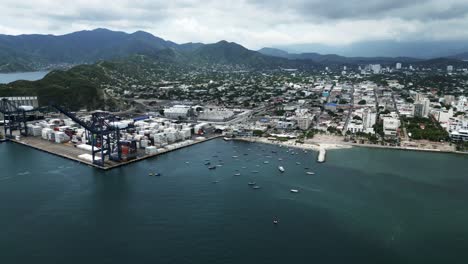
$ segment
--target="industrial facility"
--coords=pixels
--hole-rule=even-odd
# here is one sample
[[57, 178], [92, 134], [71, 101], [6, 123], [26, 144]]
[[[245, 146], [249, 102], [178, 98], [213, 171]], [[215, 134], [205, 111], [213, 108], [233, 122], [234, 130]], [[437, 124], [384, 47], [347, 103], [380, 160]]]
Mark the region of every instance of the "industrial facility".
[[54, 104], [41, 108], [37, 105], [37, 97], [29, 101], [16, 98], [2, 98], [0, 102], [0, 111], [3, 117], [4, 136], [14, 142], [22, 144], [57, 155], [105, 169], [121, 166], [125, 164], [198, 143], [217, 137], [211, 124], [207, 123], [188, 123], [166, 118], [145, 115], [133, 118], [124, 119], [107, 112], [97, 111], [78, 115]]

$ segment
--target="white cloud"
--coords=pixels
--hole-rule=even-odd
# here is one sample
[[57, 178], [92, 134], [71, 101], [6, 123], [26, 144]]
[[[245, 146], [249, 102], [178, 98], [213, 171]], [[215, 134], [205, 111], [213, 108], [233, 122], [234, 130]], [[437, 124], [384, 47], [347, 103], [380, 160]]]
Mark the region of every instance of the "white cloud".
[[10, 0], [1, 0], [2, 20], [0, 27], [0, 33], [7, 34], [40, 33], [62, 34], [80, 30], [102, 27], [129, 32], [140, 30], [145, 30], [157, 36], [177, 42], [214, 42], [223, 39], [240, 43], [252, 49], [275, 45], [282, 45], [302, 43], [347, 44], [359, 41], [372, 40], [426, 40], [463, 39], [467, 37], [468, 21], [468, 2], [464, 0], [425, 0], [405, 1], [401, 0], [369, 1], [365, 2], [354, 0], [345, 1], [331, 0], [292, 0], [288, 1], [266, 0], [215, 1], [177, 0], [170, 1], [130, 0], [97, 1], [85, 0], [64, 1], [44, 0], [31, 1], [28, 3]]

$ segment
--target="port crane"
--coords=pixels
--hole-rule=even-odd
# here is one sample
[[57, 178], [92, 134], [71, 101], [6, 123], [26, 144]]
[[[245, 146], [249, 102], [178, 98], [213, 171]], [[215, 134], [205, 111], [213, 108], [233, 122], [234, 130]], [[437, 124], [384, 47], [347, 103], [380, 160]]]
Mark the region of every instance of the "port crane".
[[21, 135], [26, 136], [28, 132], [27, 129], [27, 118], [26, 113], [31, 111], [30, 109], [29, 111], [19, 106], [18, 106], [6, 98], [2, 98], [0, 101], [0, 111], [4, 116], [3, 124], [4, 126], [4, 133], [5, 137], [9, 138], [13, 138], [12, 130], [19, 130]]
[[55, 104], [51, 104], [52, 107], [61, 113], [70, 118], [70, 119], [84, 128], [86, 137], [91, 144], [92, 150], [92, 163], [103, 167], [106, 156], [110, 160], [121, 161], [123, 157], [123, 148], [130, 149], [129, 156], [126, 151], [127, 158], [132, 158], [136, 157], [136, 151], [137, 147], [135, 141], [120, 141], [120, 131], [128, 128], [129, 127], [121, 128], [115, 125], [119, 118], [107, 112], [95, 112], [91, 114], [90, 120], [86, 121], [80, 119], [74, 114]]
[[19, 106], [4, 97], [0, 102], [0, 111], [4, 116], [4, 129], [5, 137], [10, 138], [14, 138], [13, 134], [13, 130], [19, 130], [22, 136], [28, 136], [28, 129], [27, 125], [28, 117], [27, 113], [34, 112], [49, 112], [53, 110], [57, 111], [66, 116], [85, 129], [85, 136], [91, 144], [92, 163], [103, 167], [106, 156], [109, 160], [120, 161], [124, 158], [129, 159], [135, 158], [137, 147], [135, 141], [121, 141], [120, 131], [128, 128], [120, 128], [114, 124], [118, 121], [117, 117], [107, 112], [94, 112], [89, 120], [83, 120], [79, 118], [73, 113], [58, 105], [52, 102], [47, 107], [31, 108], [31, 109]]

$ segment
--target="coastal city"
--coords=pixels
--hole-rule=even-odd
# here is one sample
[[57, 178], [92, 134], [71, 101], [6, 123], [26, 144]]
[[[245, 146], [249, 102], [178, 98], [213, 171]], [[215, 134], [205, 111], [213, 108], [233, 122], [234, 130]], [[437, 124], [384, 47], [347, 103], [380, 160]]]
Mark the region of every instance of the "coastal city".
[[301, 0], [289, 1], [111, 0], [89, 1], [24, 1], [0, 0], [3, 18], [0, 27], [0, 252], [1, 264], [59, 263], [76, 264], [154, 264], [204, 263], [241, 264], [325, 263], [330, 264], [416, 264], [465, 263], [468, 258], [468, 93], [468, 0], [383, 1]]
[[[113, 165], [121, 159], [121, 145], [133, 146], [132, 159], [164, 152], [216, 136], [317, 150], [331, 148], [359, 146], [462, 153], [468, 150], [468, 105], [466, 85], [468, 78], [468, 70], [455, 68], [449, 65], [444, 69], [416, 68], [410, 65], [403, 67], [401, 63], [396, 63], [393, 67], [376, 64], [360, 66], [356, 69], [344, 66], [340, 72], [328, 68], [315, 72], [306, 72], [294, 69], [264, 72], [245, 71], [230, 73], [191, 72], [173, 79], [143, 84], [137, 80], [122, 77], [113, 79], [114, 85], [104, 84], [107, 95], [122, 101], [129, 107], [125, 111], [116, 112], [112, 120], [106, 120], [118, 131], [109, 144], [107, 159], [104, 152], [99, 153], [98, 164], [108, 163]], [[4, 116], [2, 137], [8, 136], [13, 139], [35, 145], [31, 139], [23, 138], [15, 128], [26, 127], [25, 136], [41, 137], [55, 143], [71, 145], [82, 151], [73, 151], [73, 158], [87, 162], [97, 163], [95, 157], [89, 153], [101, 148], [105, 140], [92, 140], [89, 128], [81, 125], [80, 119], [89, 120], [93, 112], [82, 110], [75, 113], [36, 111], [40, 107], [38, 96], [1, 98], [27, 111], [27, 120], [24, 124], [8, 120]], [[51, 146], [57, 153], [69, 153], [55, 146]], [[36, 121], [37, 117], [46, 118], [42, 121]], [[112, 159], [112, 153], [120, 157]], [[442, 80], [434, 84], [434, 79]], [[123, 144], [118, 139], [126, 140]]]

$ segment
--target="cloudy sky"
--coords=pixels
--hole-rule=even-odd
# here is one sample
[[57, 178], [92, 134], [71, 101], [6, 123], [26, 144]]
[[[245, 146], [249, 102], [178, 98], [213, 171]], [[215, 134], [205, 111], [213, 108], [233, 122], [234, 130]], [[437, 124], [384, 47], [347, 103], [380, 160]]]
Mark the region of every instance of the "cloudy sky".
[[25, 1], [17, 0], [0, 0], [0, 8], [2, 15], [0, 26], [0, 33], [7, 34], [42, 33], [62, 34], [80, 30], [102, 27], [129, 32], [144, 30], [160, 37], [180, 43], [185, 42], [214, 42], [223, 39], [240, 43], [252, 49], [268, 46], [307, 43], [318, 43], [331, 45], [346, 44], [370, 40], [394, 40], [401, 41], [424, 40], [451, 40], [468, 39], [468, 0], [298, 0], [281, 1], [277, 0], [203, 0], [169, 0], [165, 1], [149, 0], [74, 0], [70, 1], [36, 0]]

